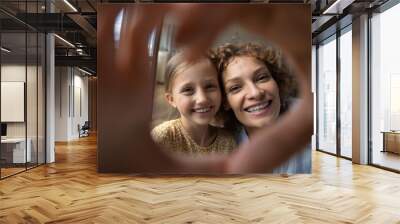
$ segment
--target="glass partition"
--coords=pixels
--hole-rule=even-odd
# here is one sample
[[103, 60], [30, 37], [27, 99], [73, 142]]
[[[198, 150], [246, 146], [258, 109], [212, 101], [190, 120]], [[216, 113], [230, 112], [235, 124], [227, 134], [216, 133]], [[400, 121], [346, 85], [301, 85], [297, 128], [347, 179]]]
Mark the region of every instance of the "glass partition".
[[20, 172], [26, 169], [26, 162], [30, 162], [31, 152], [29, 148], [30, 143], [27, 144], [26, 135], [27, 132], [25, 103], [26, 97], [26, 81], [27, 69], [26, 62], [27, 58], [26, 45], [26, 32], [3, 33], [1, 35], [1, 44], [2, 50], [1, 63], [1, 104], [0, 108], [1, 112], [1, 123], [6, 126], [6, 131], [2, 132], [1, 147], [1, 175], [4, 177]]
[[37, 103], [38, 93], [37, 83], [38, 77], [38, 47], [37, 49], [38, 41], [38, 34], [35, 32], [28, 32], [27, 35], [27, 79], [26, 83], [27, 89], [26, 108], [27, 114], [27, 139], [28, 145], [27, 149], [30, 149], [30, 159], [27, 164], [28, 168], [37, 165], [37, 159], [38, 153], [37, 154], [38, 147], [37, 140], [38, 124], [37, 126], [38, 118], [38, 101]]
[[317, 55], [318, 53], [318, 68], [317, 87], [318, 95], [317, 93], [318, 103], [318, 122], [317, 145], [317, 149], [336, 154], [336, 97], [337, 93], [336, 88], [336, 79], [337, 75], [336, 70], [336, 34], [319, 45]]
[[[0, 65], [1, 69], [0, 78], [1, 84], [0, 88], [1, 96], [0, 103], [1, 132], [0, 157], [0, 179], [36, 166], [45, 162], [45, 61], [46, 57], [45, 46], [46, 43], [45, 34], [26, 24], [17, 20], [10, 14], [5, 14], [0, 11], [0, 44], [1, 48]], [[32, 13], [43, 12], [44, 1], [33, 1], [35, 2], [20, 1], [18, 4], [18, 13], [28, 12]], [[15, 4], [1, 2], [0, 6], [15, 8]]]

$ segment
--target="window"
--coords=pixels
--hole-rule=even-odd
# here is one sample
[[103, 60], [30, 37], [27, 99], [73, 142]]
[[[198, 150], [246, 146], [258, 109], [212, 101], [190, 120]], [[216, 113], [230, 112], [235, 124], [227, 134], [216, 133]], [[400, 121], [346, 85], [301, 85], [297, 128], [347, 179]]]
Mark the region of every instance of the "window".
[[352, 33], [351, 26], [349, 26], [343, 30], [340, 39], [340, 155], [345, 157], [352, 158]]
[[381, 13], [374, 14], [371, 20], [371, 76], [370, 119], [371, 123], [370, 128], [370, 136], [372, 143], [372, 150], [371, 157], [373, 164], [393, 169], [400, 170], [400, 136], [400, 65], [399, 61], [400, 43], [400, 31], [397, 26], [400, 21], [400, 3]]
[[318, 46], [318, 73], [317, 90], [318, 106], [317, 110], [318, 116], [317, 148], [324, 151], [332, 153], [336, 153], [336, 91], [336, 75], [337, 77], [336, 68], [336, 35], [335, 35]]

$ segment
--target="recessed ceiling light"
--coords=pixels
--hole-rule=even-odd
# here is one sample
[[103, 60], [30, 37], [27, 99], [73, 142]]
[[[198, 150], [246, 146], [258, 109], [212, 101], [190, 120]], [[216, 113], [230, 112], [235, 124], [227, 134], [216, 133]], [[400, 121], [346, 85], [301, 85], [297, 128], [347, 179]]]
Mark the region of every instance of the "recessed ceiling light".
[[79, 70], [84, 73], [90, 76], [94, 75], [93, 74], [85, 70], [78, 67], [78, 71]]
[[322, 14], [326, 15], [327, 14], [342, 14], [344, 9], [354, 2], [356, 0], [335, 0], [328, 8], [324, 10]]
[[78, 12], [78, 10], [67, 0], [63, 0], [65, 4], [67, 4], [74, 12]]
[[73, 48], [76, 48], [75, 45], [74, 45], [70, 42], [60, 36], [56, 34], [53, 35], [63, 42]]
[[11, 52], [12, 51], [4, 47], [1, 47], [1, 51], [8, 53], [9, 53]]

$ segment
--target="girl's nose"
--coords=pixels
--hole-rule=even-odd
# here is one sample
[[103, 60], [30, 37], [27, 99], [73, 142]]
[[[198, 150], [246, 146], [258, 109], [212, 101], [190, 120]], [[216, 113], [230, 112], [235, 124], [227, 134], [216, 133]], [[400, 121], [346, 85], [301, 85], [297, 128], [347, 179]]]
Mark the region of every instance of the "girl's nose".
[[196, 99], [196, 103], [200, 104], [202, 103], [206, 103], [208, 100], [208, 98], [205, 92], [206, 91], [200, 90], [198, 92], [197, 90]]

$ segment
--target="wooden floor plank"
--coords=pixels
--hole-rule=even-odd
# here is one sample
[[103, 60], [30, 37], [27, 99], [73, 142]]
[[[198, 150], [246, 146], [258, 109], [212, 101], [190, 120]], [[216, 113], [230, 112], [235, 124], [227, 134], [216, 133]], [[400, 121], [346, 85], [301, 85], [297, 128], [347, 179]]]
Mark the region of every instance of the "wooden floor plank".
[[56, 163], [42, 166], [0, 181], [0, 223], [400, 223], [400, 175], [369, 166], [356, 165], [347, 160], [338, 158], [319, 152], [313, 152], [313, 173], [309, 175], [277, 176], [269, 175], [254, 175], [211, 177], [198, 176], [166, 176], [168, 177], [112, 174], [97, 174], [96, 169], [96, 138], [93, 136], [76, 141], [56, 145]]

